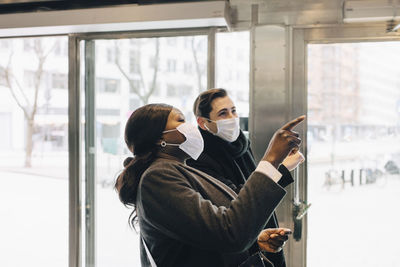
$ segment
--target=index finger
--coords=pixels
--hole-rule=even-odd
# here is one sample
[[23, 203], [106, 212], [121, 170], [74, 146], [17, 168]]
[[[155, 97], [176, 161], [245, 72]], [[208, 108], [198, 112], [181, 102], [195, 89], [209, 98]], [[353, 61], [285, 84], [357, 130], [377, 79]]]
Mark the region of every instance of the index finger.
[[300, 116], [293, 120], [287, 123], [282, 127], [280, 128], [284, 130], [289, 130], [289, 131], [291, 130], [297, 125], [304, 120], [306, 116], [305, 115], [301, 115], [303, 116]]

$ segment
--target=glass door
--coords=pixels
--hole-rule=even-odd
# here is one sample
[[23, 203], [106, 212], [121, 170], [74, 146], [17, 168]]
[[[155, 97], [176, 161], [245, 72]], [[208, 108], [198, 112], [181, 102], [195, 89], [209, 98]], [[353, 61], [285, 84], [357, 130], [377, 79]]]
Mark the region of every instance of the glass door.
[[[84, 171], [81, 187], [83, 195], [84, 205], [82, 216], [82, 229], [83, 249], [82, 258], [83, 266], [121, 266], [140, 266], [139, 231], [138, 224], [133, 230], [130, 226], [128, 220], [132, 210], [122, 205], [114, 188], [115, 180], [123, 169], [123, 160], [132, 155], [123, 140], [125, 124], [132, 112], [140, 106], [151, 103], [167, 103], [180, 109], [188, 121], [196, 123], [192, 108], [195, 99], [200, 92], [217, 85], [226, 88], [240, 109], [244, 131], [248, 115], [249, 75], [249, 36], [248, 32], [231, 34], [217, 32], [214, 28], [195, 32], [179, 31], [170, 33], [156, 32], [124, 34], [113, 34], [97, 36], [79, 36], [80, 60], [80, 82], [84, 119], [82, 141], [84, 150], [81, 163]], [[230, 50], [229, 54], [222, 54], [226, 50]]]
[[351, 266], [400, 266], [400, 260], [397, 256], [400, 233], [397, 229], [400, 222], [400, 217], [396, 203], [400, 203], [400, 69], [398, 65], [400, 58], [400, 41], [380, 42], [309, 44], [307, 48], [307, 81], [308, 117], [307, 134], [308, 202], [313, 203], [308, 214], [307, 253], [307, 267]]

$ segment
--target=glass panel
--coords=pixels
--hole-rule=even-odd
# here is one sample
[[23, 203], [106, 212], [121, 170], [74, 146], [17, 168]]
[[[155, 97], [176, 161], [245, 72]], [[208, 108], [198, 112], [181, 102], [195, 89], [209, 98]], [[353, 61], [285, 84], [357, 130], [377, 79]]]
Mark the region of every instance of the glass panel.
[[250, 56], [249, 52], [250, 40], [249, 41], [250, 35], [248, 31], [243, 32], [221, 33], [216, 34], [216, 87], [226, 89], [230, 97], [236, 105], [238, 114], [241, 119], [241, 126], [242, 130], [248, 131], [249, 103], [249, 80]]
[[400, 216], [397, 205], [400, 201], [400, 69], [398, 65], [400, 58], [400, 42], [378, 42], [374, 43], [322, 44], [308, 45], [308, 200], [313, 204], [308, 214], [308, 267], [349, 266], [400, 266], [400, 260], [398, 256], [398, 243], [400, 232], [396, 230], [400, 224]]
[[68, 56], [65, 52], [69, 44], [66, 37], [45, 37], [47, 38], [0, 39], [0, 124], [3, 128], [0, 132], [0, 216], [1, 220], [0, 235], [0, 266], [27, 266], [48, 267], [68, 265], [68, 89]]
[[123, 168], [122, 163], [125, 158], [130, 155], [123, 140], [125, 124], [132, 111], [141, 106], [148, 103], [168, 103], [182, 110], [188, 120], [194, 122], [194, 116], [192, 112], [192, 107], [195, 97], [206, 87], [207, 48], [207, 36], [188, 36], [184, 37], [173, 37], [109, 40], [95, 40], [96, 55], [95, 60], [96, 72], [95, 83], [96, 105], [96, 127], [97, 165], [96, 169], [97, 177], [97, 218], [96, 222], [97, 232], [97, 267], [120, 266], [140, 266], [139, 242], [138, 235], [128, 224], [128, 218], [131, 210], [124, 207], [119, 200], [117, 194], [113, 188], [114, 182], [119, 172]]

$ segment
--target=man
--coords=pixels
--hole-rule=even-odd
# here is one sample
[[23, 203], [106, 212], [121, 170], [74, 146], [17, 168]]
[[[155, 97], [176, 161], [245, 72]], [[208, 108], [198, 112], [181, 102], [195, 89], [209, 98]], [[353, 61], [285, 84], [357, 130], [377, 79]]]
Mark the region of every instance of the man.
[[[256, 164], [250, 147], [250, 143], [239, 127], [239, 120], [234, 103], [229, 97], [224, 89], [210, 89], [200, 94], [195, 101], [193, 109], [199, 128], [204, 140], [204, 148], [203, 152], [197, 160], [188, 160], [187, 164], [208, 174], [218, 179], [230, 187], [238, 193], [249, 176], [256, 169]], [[285, 187], [294, 181], [289, 171], [295, 169], [304, 159], [303, 155], [298, 151], [293, 151], [278, 168], [277, 175], [281, 175], [278, 185]], [[285, 267], [286, 265], [283, 253], [281, 247], [274, 247], [274, 237], [282, 237], [278, 234], [272, 234], [269, 236], [270, 244], [270, 248], [264, 254], [276, 267]], [[278, 221], [274, 213], [267, 223], [265, 228], [278, 228]], [[253, 246], [252, 251], [256, 252], [260, 249]], [[259, 246], [265, 251], [266, 249], [259, 242]], [[276, 229], [277, 233], [283, 229]]]

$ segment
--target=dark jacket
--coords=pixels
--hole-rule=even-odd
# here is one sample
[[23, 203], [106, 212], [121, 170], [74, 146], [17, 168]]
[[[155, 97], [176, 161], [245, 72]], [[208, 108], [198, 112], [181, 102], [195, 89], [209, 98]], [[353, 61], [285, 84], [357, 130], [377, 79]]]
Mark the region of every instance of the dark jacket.
[[[204, 130], [200, 129], [202, 135], [204, 140], [204, 148], [203, 152], [197, 160], [188, 160], [186, 164], [204, 172], [216, 178], [227, 185], [231, 187], [234, 191], [239, 192], [241, 187], [243, 186], [251, 173], [255, 170], [256, 165], [250, 146], [249, 140], [244, 135], [242, 131], [235, 142], [230, 143]], [[283, 251], [276, 253], [264, 253], [267, 257], [273, 263], [275, 267], [286, 267]], [[278, 169], [282, 174], [282, 176], [278, 183], [283, 187], [285, 187], [294, 181], [289, 171], [282, 164]], [[274, 212], [266, 224], [266, 228], [275, 228], [279, 227], [275, 213]], [[259, 250], [257, 245], [252, 248], [251, 253]]]
[[[254, 172], [238, 195], [223, 183], [205, 173], [178, 162], [164, 159], [157, 159], [142, 175], [138, 190], [137, 201], [137, 209], [140, 232], [146, 243], [158, 267], [197, 266], [206, 267], [237, 266], [249, 257], [249, 249], [256, 241], [257, 237], [274, 210], [286, 193], [284, 189], [270, 178], [259, 172]], [[149, 266], [145, 250], [141, 243], [141, 261], [143, 266]]]

